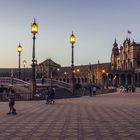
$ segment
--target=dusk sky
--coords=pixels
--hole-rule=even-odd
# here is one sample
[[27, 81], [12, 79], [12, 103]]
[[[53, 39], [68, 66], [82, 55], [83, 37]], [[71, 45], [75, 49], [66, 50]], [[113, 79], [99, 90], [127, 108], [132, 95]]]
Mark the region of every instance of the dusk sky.
[[17, 48], [19, 41], [23, 48], [21, 56], [21, 67], [23, 67], [23, 62], [24, 58], [27, 62], [27, 67], [30, 67], [32, 58], [32, 43], [31, 24], [35, 17], [39, 27], [39, 31], [36, 37], [36, 58], [39, 63], [43, 61], [48, 58], [50, 58], [62, 66], [71, 66], [71, 45], [69, 42], [69, 37], [72, 31], [73, 31], [76, 37], [76, 41], [74, 49], [74, 65], [86, 65], [90, 63], [94, 65], [99, 59], [101, 63], [110, 62], [111, 51], [114, 40], [116, 38], [118, 45], [122, 44], [127, 35], [127, 31], [130, 30], [131, 31], [130, 38], [135, 40], [136, 42], [140, 42], [140, 0], [0, 0], [0, 23], [1, 27], [0, 36], [0, 68], [14, 68], [18, 67], [18, 55]]

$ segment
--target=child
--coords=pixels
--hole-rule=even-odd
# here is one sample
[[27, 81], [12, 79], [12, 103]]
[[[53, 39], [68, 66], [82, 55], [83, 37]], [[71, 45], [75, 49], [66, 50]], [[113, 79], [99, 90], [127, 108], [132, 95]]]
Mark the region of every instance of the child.
[[6, 114], [15, 114], [13, 115], [17, 114], [16, 111], [16, 109], [14, 107], [15, 103], [15, 99], [13, 94], [11, 92], [8, 97], [9, 105], [9, 112]]

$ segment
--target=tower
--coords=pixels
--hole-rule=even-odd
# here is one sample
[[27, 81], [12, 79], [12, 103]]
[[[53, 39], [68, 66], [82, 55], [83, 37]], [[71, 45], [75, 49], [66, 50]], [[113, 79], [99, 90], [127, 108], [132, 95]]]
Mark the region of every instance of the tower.
[[111, 55], [111, 68], [112, 70], [116, 70], [117, 68], [117, 57], [119, 54], [118, 44], [116, 42], [116, 38], [115, 41], [114, 41]]

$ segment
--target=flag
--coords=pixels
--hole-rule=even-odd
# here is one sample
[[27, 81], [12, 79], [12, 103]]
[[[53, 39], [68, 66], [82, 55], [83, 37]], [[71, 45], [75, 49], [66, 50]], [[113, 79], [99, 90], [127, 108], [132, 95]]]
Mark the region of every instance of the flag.
[[131, 32], [132, 31], [128, 30], [128, 34], [131, 34]]

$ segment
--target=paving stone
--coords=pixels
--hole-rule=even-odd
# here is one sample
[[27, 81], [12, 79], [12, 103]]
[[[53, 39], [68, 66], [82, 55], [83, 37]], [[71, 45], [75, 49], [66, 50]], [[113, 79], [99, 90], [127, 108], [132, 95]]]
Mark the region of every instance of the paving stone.
[[13, 139], [11, 136], [10, 140], [23, 140], [23, 138], [22, 137], [18, 137], [14, 136]]
[[79, 98], [63, 99], [58, 99], [54, 105], [46, 105], [44, 101], [16, 101], [16, 107], [18, 114], [16, 115], [7, 115], [8, 106], [8, 102], [0, 102], [0, 140], [61, 140], [140, 140], [140, 100], [139, 102], [140, 96], [140, 88], [137, 93], [133, 94], [129, 93], [124, 95], [119, 93], [119, 92], [102, 95], [99, 95], [93, 98], [87, 96]]
[[79, 138], [70, 136], [68, 137], [66, 137], [65, 140], [77, 140]]

